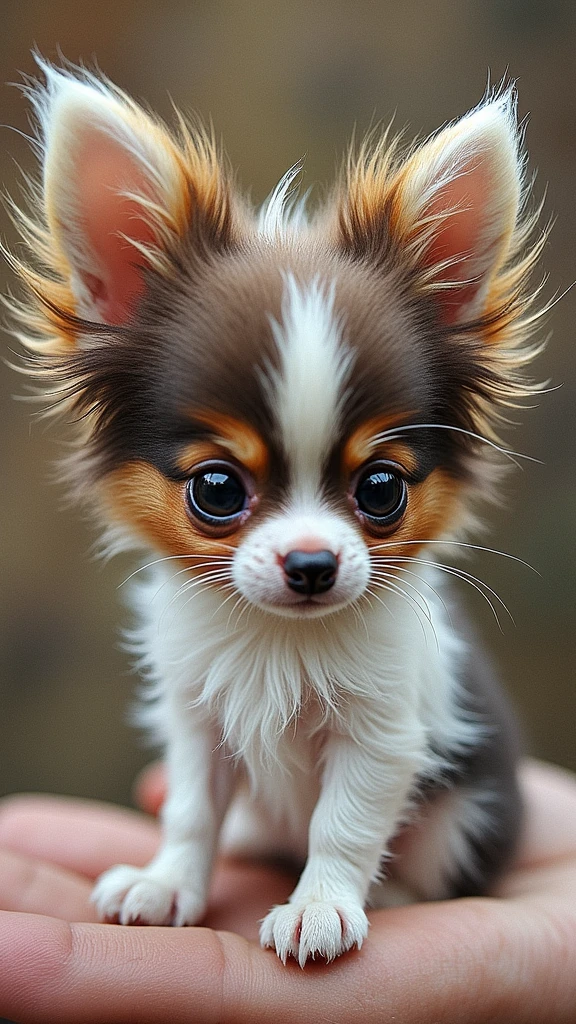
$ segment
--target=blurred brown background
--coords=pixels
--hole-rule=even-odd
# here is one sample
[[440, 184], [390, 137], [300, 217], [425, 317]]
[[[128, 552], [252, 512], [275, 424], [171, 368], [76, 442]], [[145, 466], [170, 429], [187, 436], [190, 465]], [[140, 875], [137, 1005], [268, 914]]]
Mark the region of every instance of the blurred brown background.
[[[547, 188], [546, 211], [557, 218], [543, 264], [550, 277], [547, 295], [566, 289], [576, 277], [576, 6], [569, 0], [424, 0], [405, 2], [238, 0], [119, 0], [88, 5], [69, 0], [4, 0], [0, 44], [0, 80], [10, 82], [34, 68], [30, 50], [34, 43], [46, 57], [57, 59], [58, 47], [71, 60], [97, 63], [115, 81], [170, 119], [172, 102], [212, 119], [242, 182], [260, 202], [287, 167], [304, 154], [306, 161], [305, 187], [330, 180], [355, 124], [360, 132], [380, 118], [425, 134], [479, 102], [489, 76], [496, 83], [507, 73], [519, 81], [520, 117], [530, 113], [527, 140], [539, 198]], [[119, 624], [127, 619], [116, 588], [130, 570], [130, 564], [99, 565], [89, 556], [94, 534], [64, 502], [62, 488], [50, 481], [50, 467], [61, 450], [62, 431], [30, 420], [30, 407], [11, 398], [24, 392], [24, 380], [0, 365], [1, 476], [0, 485], [0, 792], [22, 789], [51, 790], [127, 801], [135, 770], [148, 756], [124, 720], [135, 682], [119, 643]], [[500, 593], [515, 614], [516, 628], [503, 618], [503, 637], [480, 600], [461, 589], [500, 665], [525, 721], [530, 747], [536, 753], [576, 769], [574, 664], [574, 550], [576, 479], [574, 448], [575, 291], [565, 296], [552, 316], [553, 340], [537, 368], [539, 376], [565, 385], [522, 416], [524, 424], [507, 435], [511, 446], [544, 460], [545, 466], [529, 464], [509, 482], [507, 507], [493, 517], [495, 527], [487, 543], [528, 560], [541, 572], [541, 579], [513, 561], [479, 554], [470, 567]], [[1, 127], [1, 177], [11, 194], [17, 191], [18, 167], [32, 167], [30, 149], [20, 135]], [[0, 87], [0, 122], [27, 131], [26, 104], [16, 88]], [[11, 241], [14, 234], [3, 213], [0, 231]]]

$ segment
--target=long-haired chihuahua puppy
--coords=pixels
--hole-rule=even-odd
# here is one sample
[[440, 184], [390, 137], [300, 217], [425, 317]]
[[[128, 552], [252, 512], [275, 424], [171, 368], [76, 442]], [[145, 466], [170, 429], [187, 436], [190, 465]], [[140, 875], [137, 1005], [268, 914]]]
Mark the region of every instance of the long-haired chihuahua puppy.
[[515, 732], [507, 706], [446, 585], [452, 576], [476, 578], [438, 559], [468, 547], [477, 499], [493, 495], [502, 447], [496, 432], [507, 408], [533, 389], [523, 372], [535, 349], [526, 343], [540, 317], [527, 281], [543, 243], [526, 244], [536, 218], [528, 215], [514, 92], [502, 91], [404, 154], [396, 143], [374, 135], [350, 157], [331, 196], [311, 218], [293, 194], [297, 168], [284, 177], [258, 214], [240, 194], [210, 135], [180, 118], [172, 132], [110, 83], [83, 70], [42, 66], [45, 81], [26, 85], [36, 115], [43, 181], [32, 189], [32, 211], [15, 212], [31, 258], [11, 260], [28, 292], [21, 304], [14, 301], [29, 370], [78, 425], [78, 445], [68, 469], [76, 491], [104, 520], [110, 550], [141, 549], [149, 553], [135, 593], [139, 625], [134, 636], [147, 681], [142, 718], [165, 748], [168, 779], [161, 847], [146, 868], [118, 865], [99, 878], [93, 896], [102, 919], [128, 924], [191, 925], [203, 919], [216, 850], [259, 856], [288, 855], [303, 864], [299, 882], [286, 904], [272, 908], [261, 926], [261, 940], [283, 959], [332, 958], [363, 942], [369, 926], [364, 907], [411, 899], [433, 900], [486, 892], [514, 850], [521, 820]]

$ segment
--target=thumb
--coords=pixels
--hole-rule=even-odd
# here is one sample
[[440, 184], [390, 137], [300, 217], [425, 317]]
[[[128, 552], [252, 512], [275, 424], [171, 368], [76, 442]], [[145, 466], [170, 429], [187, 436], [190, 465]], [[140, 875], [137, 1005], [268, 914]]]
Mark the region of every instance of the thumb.
[[137, 805], [148, 814], [157, 815], [166, 797], [166, 778], [164, 764], [159, 760], [146, 766], [139, 774], [134, 784], [134, 799]]

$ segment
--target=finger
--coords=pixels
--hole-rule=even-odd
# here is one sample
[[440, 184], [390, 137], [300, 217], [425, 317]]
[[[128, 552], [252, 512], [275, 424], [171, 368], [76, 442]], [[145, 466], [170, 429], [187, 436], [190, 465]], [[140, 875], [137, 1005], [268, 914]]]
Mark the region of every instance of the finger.
[[[90, 901], [92, 882], [77, 873], [23, 854], [0, 848], [0, 909], [57, 917], [63, 920], [91, 922], [96, 920], [95, 908]], [[295, 883], [295, 878], [288, 872], [254, 864], [225, 860], [217, 865], [212, 881], [207, 915], [204, 923], [214, 928], [234, 931], [252, 940], [258, 939], [259, 921], [275, 903], [285, 902]]]
[[521, 780], [524, 789], [526, 809], [523, 842], [515, 863], [501, 880], [495, 890], [496, 895], [528, 902], [534, 906], [540, 904], [549, 913], [554, 907], [562, 909], [569, 900], [576, 906], [576, 778], [570, 773], [554, 766], [535, 761], [526, 761], [522, 767]]
[[202, 929], [122, 928], [98, 925], [67, 925], [49, 918], [0, 913], [0, 1013], [25, 1024], [95, 1022], [194, 1022], [198, 1024], [292, 1024], [363, 1020], [363, 1024], [399, 1020], [406, 1024], [428, 1024], [440, 1020], [456, 1024], [484, 1024], [488, 1020], [506, 1020], [507, 1024], [549, 1024], [551, 1007], [555, 1024], [572, 1024], [576, 999], [576, 977], [552, 933], [532, 916], [493, 901], [462, 901], [457, 904], [406, 908], [376, 914], [367, 947], [330, 964], [311, 964], [302, 972], [293, 962], [284, 967], [271, 951], [263, 951], [235, 935]]
[[155, 853], [159, 839], [159, 831], [156, 824], [137, 812], [93, 801], [84, 801], [63, 797], [24, 795], [4, 799], [0, 805], [0, 846], [58, 865], [93, 878], [115, 863], [126, 862], [139, 866], [148, 862]]
[[163, 762], [157, 761], [145, 767], [138, 776], [134, 785], [134, 802], [148, 814], [157, 815], [164, 801], [166, 794], [166, 776]]
[[90, 882], [57, 866], [5, 850], [0, 850], [0, 909], [8, 911], [15, 911], [54, 916], [67, 921], [96, 921], [95, 911], [89, 899], [92, 886]]
[[534, 867], [538, 865], [576, 856], [576, 776], [555, 766], [534, 760], [527, 760], [522, 765], [520, 776], [526, 807], [524, 835], [518, 863], [521, 868]]
[[[0, 849], [0, 908], [52, 915], [68, 920], [92, 921], [96, 918], [89, 900], [91, 885], [82, 875], [92, 879], [115, 863], [128, 862], [137, 866], [146, 864], [154, 854], [158, 839], [158, 829], [151, 822], [134, 812], [92, 802], [57, 797], [23, 796], [5, 800], [0, 811], [0, 847], [4, 847], [4, 861]], [[233, 930], [251, 939], [257, 938], [259, 921], [274, 903], [285, 901], [295, 883], [292, 873], [269, 866], [227, 859], [218, 863], [212, 880], [207, 921], [213, 927]], [[2, 872], [2, 863], [10, 864], [10, 869]], [[51, 870], [59, 884], [52, 884]]]
[[[522, 868], [509, 872], [496, 887], [494, 894], [507, 900], [513, 899], [534, 906], [539, 906], [547, 913], [562, 913], [568, 902], [576, 907], [576, 857], [570, 859], [560, 860], [551, 865], [543, 864], [534, 867]], [[574, 960], [574, 969], [576, 972], [576, 941], [575, 939]]]

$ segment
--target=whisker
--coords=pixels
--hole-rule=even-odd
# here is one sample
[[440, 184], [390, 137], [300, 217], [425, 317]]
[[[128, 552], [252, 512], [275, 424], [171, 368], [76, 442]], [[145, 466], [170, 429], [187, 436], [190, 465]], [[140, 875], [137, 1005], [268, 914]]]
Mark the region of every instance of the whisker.
[[[182, 609], [186, 608], [194, 599], [196, 597], [210, 588], [208, 584], [206, 584], [195, 592], [190, 595], [184, 603]], [[227, 584], [222, 584], [222, 589], [229, 589], [234, 586], [231, 582]], [[210, 581], [211, 584], [214, 581]]]
[[[422, 594], [415, 586], [408, 581], [402, 581], [404, 585], [414, 591], [422, 601], [422, 605], [419, 606], [431, 625], [433, 623], [429, 606]], [[377, 568], [375, 572], [371, 573], [372, 577], [377, 579], [391, 579], [399, 585], [397, 578], [393, 573], [384, 572], [381, 568]]]
[[243, 601], [247, 600], [243, 594], [238, 594], [236, 587], [231, 584], [232, 588], [232, 593], [225, 598], [215, 611], [211, 617], [211, 621], [218, 612], [223, 608], [225, 604], [232, 600], [234, 596], [237, 596], [237, 600], [230, 612], [226, 626], [226, 632], [229, 629], [231, 617], [238, 605]]
[[394, 619], [396, 619], [396, 617], [387, 604], [383, 601], [381, 597], [374, 592], [370, 587], [366, 587], [364, 594], [365, 596], [368, 595], [379, 602]]
[[[374, 593], [370, 588], [371, 587], [366, 587], [365, 591], [360, 596], [359, 600], [363, 600], [367, 602], [370, 607], [371, 607], [370, 597], [377, 597]], [[386, 610], [390, 615], [394, 621], [397, 621], [397, 617], [394, 612], [382, 599], [378, 597], [379, 602]]]
[[452, 618], [448, 607], [440, 594], [429, 582], [429, 581], [401, 565], [397, 564], [386, 556], [376, 556], [384, 558], [386, 564], [394, 565], [395, 571], [399, 571], [412, 576], [428, 587], [440, 602], [446, 614], [451, 625], [452, 623]]
[[423, 564], [427, 564], [448, 572], [456, 574], [468, 580], [471, 580], [483, 587], [497, 600], [509, 616], [513, 624], [515, 625], [514, 619], [510, 611], [503, 600], [498, 593], [494, 590], [483, 580], [477, 577], [460, 567], [446, 566], [442, 563], [438, 563], [432, 560], [414, 559], [415, 561], [419, 561]]
[[361, 623], [363, 625], [368, 643], [370, 639], [368, 627], [364, 616], [358, 606], [357, 602], [353, 602], [351, 606], [350, 606], [353, 613], [357, 622]]
[[[159, 634], [165, 617], [167, 615], [170, 609], [180, 595], [181, 591], [179, 590], [171, 599], [170, 601], [162, 611], [158, 621], [158, 630]], [[171, 628], [176, 618], [177, 613], [176, 610], [170, 621], [167, 631]], [[196, 593], [200, 593], [207, 589], [207, 585], [205, 583], [201, 590]]]
[[472, 431], [452, 425], [442, 424], [408, 424], [392, 428], [377, 435], [371, 441], [372, 447], [384, 440], [396, 440], [398, 434], [417, 429], [434, 429], [452, 431], [466, 435], [482, 442], [510, 459], [518, 468], [522, 468], [516, 460], [521, 459], [542, 465], [542, 461], [534, 457], [507, 449], [486, 437]]
[[[241, 594], [239, 594], [236, 601], [233, 606], [229, 614], [226, 626], [226, 631], [227, 633], [230, 626], [231, 619], [238, 606], [244, 602], [248, 603], [246, 598]], [[232, 595], [230, 595], [224, 603], [231, 599]], [[237, 620], [236, 625], [237, 628], [239, 619]], [[223, 608], [223, 605], [219, 606]]]
[[[210, 589], [210, 585], [206, 584], [203, 579], [202, 579], [195, 582], [205, 584], [187, 598], [181, 610], [182, 610], [198, 596], [206, 591]], [[184, 593], [184, 588], [182, 588], [173, 597], [161, 614], [158, 625], [158, 629], [160, 630], [164, 617], [176, 599]], [[177, 613], [175, 612], [167, 628], [168, 631], [175, 621]], [[221, 589], [228, 589], [234, 585], [230, 583], [228, 584], [223, 584]], [[186, 656], [185, 658], [181, 660], [186, 660]]]
[[203, 568], [208, 568], [212, 566], [221, 568], [223, 572], [227, 567], [232, 564], [232, 560], [225, 557], [217, 559], [215, 555], [215, 560], [212, 562], [199, 563], [198, 565], [188, 566], [174, 573], [163, 582], [155, 593], [154, 598], [156, 598], [163, 588], [166, 586], [179, 576], [189, 572], [196, 572], [196, 570]]
[[208, 585], [230, 580], [230, 573], [219, 568], [201, 574], [199, 577], [187, 581], [181, 585], [168, 603], [164, 612], [168, 610], [175, 602], [189, 590], [193, 590], [199, 587], [206, 589]]
[[247, 611], [247, 620], [253, 612], [256, 606], [246, 599], [245, 599], [242, 607], [236, 621], [236, 629], [238, 629], [241, 620], [243, 616]]
[[491, 609], [499, 629], [502, 634], [504, 635], [500, 620], [493, 603], [480, 587], [485, 587], [488, 592], [492, 594], [509, 616], [515, 626], [515, 621], [510, 611], [505, 603], [499, 595], [483, 581], [468, 573], [464, 570], [454, 567], [449, 567], [433, 561], [414, 558], [408, 558], [407, 560], [429, 565], [456, 577], [470, 584], [484, 599]]
[[[377, 583], [375, 584], [392, 593], [396, 593], [406, 601], [416, 616], [426, 641], [426, 631], [423, 623], [420, 617], [420, 609], [410, 597], [399, 587], [389, 582], [387, 583]], [[378, 595], [368, 588], [366, 588], [369, 593], [383, 604], [385, 603], [381, 600]]]
[[214, 555], [189, 553], [191, 554], [185, 554], [165, 556], [154, 560], [140, 567], [135, 570], [119, 584], [117, 589], [119, 589], [123, 586], [137, 574], [157, 564], [171, 560], [182, 559], [188, 559], [201, 557], [215, 559], [224, 556]]
[[[411, 589], [415, 591], [424, 603], [424, 607], [405, 591], [391, 574], [384, 574], [389, 580], [392, 579], [394, 583], [376, 583], [385, 589], [392, 589], [404, 598], [410, 605], [416, 613], [423, 631], [426, 643], [428, 643], [428, 637], [422, 621], [420, 618], [420, 612], [424, 615], [432, 631], [434, 637], [436, 648], [440, 651], [438, 639], [428, 604], [418, 590], [412, 586]], [[406, 586], [411, 586], [407, 581], [403, 581]]]
[[214, 569], [209, 572], [205, 572], [194, 578], [186, 581], [181, 584], [172, 599], [173, 601], [189, 590], [195, 589], [199, 584], [207, 584], [218, 583], [223, 580], [231, 582], [231, 575], [229, 571], [225, 569], [220, 568]]
[[429, 539], [427, 540], [408, 540], [382, 543], [372, 546], [371, 550], [418, 544], [435, 544], [459, 546], [468, 549], [476, 550], [493, 554], [510, 559], [523, 565], [535, 573], [540, 576], [540, 572], [533, 566], [521, 558], [506, 552], [475, 544], [449, 540]]

